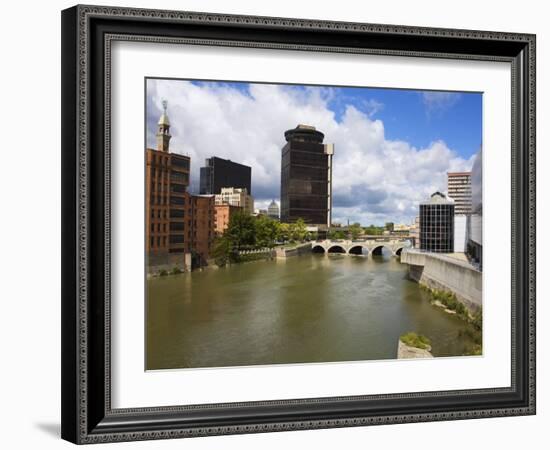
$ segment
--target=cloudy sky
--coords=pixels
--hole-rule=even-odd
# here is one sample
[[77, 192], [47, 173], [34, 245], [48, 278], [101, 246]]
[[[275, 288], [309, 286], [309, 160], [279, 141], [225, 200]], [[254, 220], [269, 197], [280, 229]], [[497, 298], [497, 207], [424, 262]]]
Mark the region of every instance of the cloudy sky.
[[470, 170], [482, 138], [482, 95], [478, 93], [461, 93], [388, 89], [287, 85], [147, 79], [146, 99], [147, 125], [147, 147], [156, 148], [155, 134], [164, 99], [168, 100], [168, 114], [171, 124], [171, 151], [191, 156], [191, 192], [198, 192], [199, 170], [207, 157], [216, 156], [252, 166], [252, 190], [256, 208], [265, 208], [272, 199], [279, 201], [281, 149], [285, 143], [284, 131], [300, 124], [313, 125], [325, 134], [325, 143], [335, 143], [333, 166], [333, 221], [342, 223], [381, 224], [390, 221], [397, 223], [411, 223], [418, 212], [418, 203], [437, 190], [446, 191], [446, 172]]

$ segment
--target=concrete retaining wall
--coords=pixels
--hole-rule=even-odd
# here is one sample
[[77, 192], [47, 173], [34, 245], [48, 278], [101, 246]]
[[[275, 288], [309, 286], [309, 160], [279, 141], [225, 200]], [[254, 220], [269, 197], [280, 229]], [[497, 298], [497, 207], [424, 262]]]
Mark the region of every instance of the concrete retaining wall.
[[156, 274], [162, 270], [169, 272], [177, 266], [183, 272], [191, 270], [191, 253], [161, 253], [163, 254], [147, 255], [146, 260], [147, 273], [151, 275]]
[[280, 247], [276, 249], [276, 258], [284, 258], [296, 256], [308, 253], [311, 253], [312, 249], [312, 243], [305, 243], [293, 247], [287, 248]]
[[471, 310], [479, 308], [482, 304], [482, 273], [467, 263], [444, 255], [426, 253], [422, 253], [415, 250], [403, 251], [400, 262], [409, 264], [409, 275], [416, 281], [424, 284], [431, 288], [450, 291], [456, 294], [458, 300]]

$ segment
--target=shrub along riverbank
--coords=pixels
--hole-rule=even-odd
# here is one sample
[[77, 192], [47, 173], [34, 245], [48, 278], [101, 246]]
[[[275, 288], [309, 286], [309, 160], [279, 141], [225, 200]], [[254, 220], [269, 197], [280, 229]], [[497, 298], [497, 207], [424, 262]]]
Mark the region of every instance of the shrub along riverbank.
[[465, 348], [464, 355], [482, 355], [482, 307], [472, 312], [462, 303], [457, 298], [453, 292], [437, 289], [433, 289], [426, 285], [421, 283], [420, 285], [421, 289], [429, 293], [430, 297], [430, 301], [432, 305], [445, 308], [446, 312], [454, 314], [468, 324], [465, 329], [458, 332], [458, 338], [466, 337], [473, 343]]
[[431, 351], [431, 341], [426, 337], [413, 332], [409, 332], [400, 336], [401, 342], [411, 347], [419, 348], [421, 349]]

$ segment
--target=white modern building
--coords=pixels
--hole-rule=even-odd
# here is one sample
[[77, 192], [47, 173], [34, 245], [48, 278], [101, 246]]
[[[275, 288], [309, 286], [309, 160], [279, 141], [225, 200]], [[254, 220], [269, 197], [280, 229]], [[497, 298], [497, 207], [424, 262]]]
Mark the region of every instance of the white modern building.
[[233, 206], [237, 206], [242, 208], [251, 214], [254, 212], [254, 200], [252, 196], [248, 194], [247, 189], [245, 188], [222, 187], [220, 193], [215, 195], [215, 204], [220, 205], [227, 204]]

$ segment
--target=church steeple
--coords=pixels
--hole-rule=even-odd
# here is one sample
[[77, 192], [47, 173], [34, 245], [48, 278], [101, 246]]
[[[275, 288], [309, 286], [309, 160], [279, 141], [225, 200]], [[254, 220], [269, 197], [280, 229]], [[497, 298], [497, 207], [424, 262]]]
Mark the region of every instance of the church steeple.
[[163, 113], [160, 118], [158, 124], [158, 131], [156, 135], [157, 139], [157, 150], [165, 152], [169, 152], [169, 142], [171, 138], [170, 131], [170, 123], [166, 112], [167, 108], [167, 101], [163, 99], [162, 103], [163, 107]]

